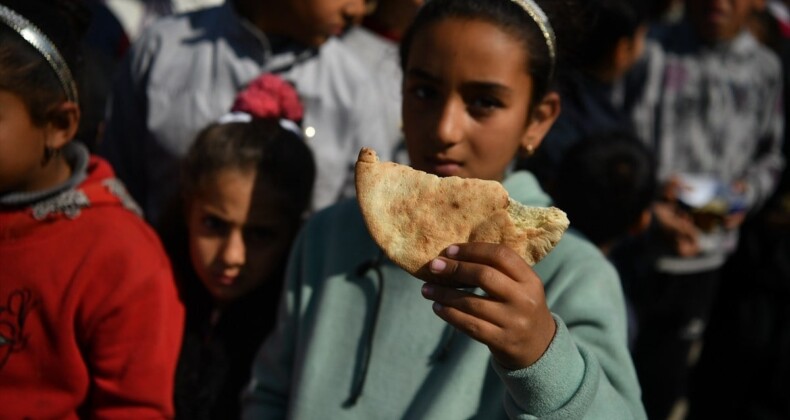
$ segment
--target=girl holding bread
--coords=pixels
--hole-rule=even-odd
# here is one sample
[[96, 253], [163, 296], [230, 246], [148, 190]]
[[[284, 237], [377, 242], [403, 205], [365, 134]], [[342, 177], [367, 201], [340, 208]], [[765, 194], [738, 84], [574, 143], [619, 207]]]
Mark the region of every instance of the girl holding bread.
[[[245, 419], [276, 418], [449, 418], [557, 418], [644, 419], [637, 378], [626, 346], [626, 321], [624, 301], [616, 271], [593, 245], [569, 231], [551, 253], [533, 267], [507, 246], [488, 243], [457, 243], [446, 247], [417, 279], [387, 259], [372, 239], [356, 202], [350, 200], [318, 213], [303, 229], [292, 252], [276, 326], [257, 356], [242, 412]], [[549, 206], [549, 200], [530, 173], [508, 171], [517, 153], [533, 153], [559, 113], [559, 97], [550, 88], [563, 42], [572, 31], [563, 21], [573, 3], [559, 0], [431, 0], [421, 10], [400, 44], [403, 73], [403, 128], [412, 168], [443, 177], [453, 176], [500, 181], [514, 200], [532, 206]]]

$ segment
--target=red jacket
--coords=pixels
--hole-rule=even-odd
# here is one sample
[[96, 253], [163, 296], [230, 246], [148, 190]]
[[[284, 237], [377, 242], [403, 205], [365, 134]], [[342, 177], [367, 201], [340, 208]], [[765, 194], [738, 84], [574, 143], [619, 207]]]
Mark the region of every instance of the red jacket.
[[[48, 199], [23, 209], [0, 209], [0, 405], [3, 418], [74, 418], [81, 416], [104, 418], [160, 418], [173, 416], [173, 380], [183, 327], [183, 309], [178, 298], [169, 262], [156, 235], [143, 220], [123, 205], [129, 205], [108, 163], [92, 156], [88, 169], [88, 178], [76, 189], [60, 195], [59, 205]], [[71, 202], [73, 207], [63, 207], [63, 201]]]

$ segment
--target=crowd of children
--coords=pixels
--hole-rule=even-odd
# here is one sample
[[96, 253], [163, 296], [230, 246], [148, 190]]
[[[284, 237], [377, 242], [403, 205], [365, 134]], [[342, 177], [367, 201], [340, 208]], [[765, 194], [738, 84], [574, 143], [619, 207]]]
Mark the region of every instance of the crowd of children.
[[[773, 0], [640, 1], [636, 0], [143, 0], [122, 7], [108, 0], [0, 0], [0, 401], [6, 418], [165, 418], [198, 419], [426, 418], [691, 419], [724, 416], [765, 419], [790, 417], [785, 395], [790, 385], [790, 267], [790, 201], [785, 134], [790, 3]], [[416, 279], [387, 259], [371, 239], [354, 198], [353, 165], [362, 146], [375, 149], [382, 160], [396, 160], [428, 173], [500, 181], [513, 199], [531, 206], [557, 206], [566, 211], [572, 224], [554, 250], [533, 268], [503, 244], [453, 243], [430, 263], [430, 272]]]

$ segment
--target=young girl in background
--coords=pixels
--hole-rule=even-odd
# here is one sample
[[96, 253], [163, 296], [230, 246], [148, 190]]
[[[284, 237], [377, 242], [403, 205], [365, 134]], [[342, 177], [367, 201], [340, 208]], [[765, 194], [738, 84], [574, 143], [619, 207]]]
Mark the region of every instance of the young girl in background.
[[137, 205], [130, 200], [107, 162], [89, 154], [85, 147], [72, 141], [81, 116], [75, 79], [82, 11], [77, 1], [59, 2], [1, 0], [0, 5], [0, 405], [4, 418], [164, 418], [173, 416], [173, 381], [184, 315], [173, 282], [170, 264], [155, 234], [135, 212]]
[[204, 129], [188, 152], [182, 167], [181, 194], [168, 222], [163, 227], [163, 237], [174, 263], [182, 297], [186, 305], [187, 319], [176, 382], [176, 416], [183, 419], [238, 418], [241, 390], [249, 380], [250, 364], [262, 340], [272, 328], [287, 254], [309, 204], [314, 180], [315, 168], [311, 152], [302, 139], [296, 121], [301, 120], [302, 110], [295, 91], [289, 84], [273, 75], [263, 75], [239, 95], [232, 113]]
[[[594, 245], [569, 232], [534, 269], [506, 246], [482, 243], [453, 244], [431, 263], [432, 274], [418, 281], [383, 257], [364, 225], [357, 203], [349, 200], [314, 216], [300, 235], [293, 250], [277, 325], [258, 355], [244, 409], [244, 418], [354, 418], [562, 418], [640, 419], [645, 417], [634, 369], [627, 350], [624, 300], [616, 272]], [[507, 171], [518, 151], [533, 152], [559, 113], [559, 97], [549, 89], [562, 36], [572, 29], [562, 28], [560, 16], [572, 15], [569, 2], [520, 0], [431, 0], [422, 8], [402, 42], [404, 132], [412, 167], [437, 175], [470, 177], [502, 181], [512, 198], [528, 205], [545, 206], [550, 202], [530, 173]]]

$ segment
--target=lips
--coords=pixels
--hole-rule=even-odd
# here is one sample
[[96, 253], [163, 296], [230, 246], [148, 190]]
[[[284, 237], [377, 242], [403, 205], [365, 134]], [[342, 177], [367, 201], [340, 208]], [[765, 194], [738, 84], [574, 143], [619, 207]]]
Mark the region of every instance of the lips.
[[725, 20], [728, 18], [730, 10], [726, 3], [727, 2], [711, 2], [707, 7], [705, 11], [704, 15], [707, 20], [711, 22], [717, 22]]
[[224, 286], [231, 286], [235, 283], [236, 279], [236, 277], [226, 276], [220, 276], [216, 278], [217, 283]]
[[429, 172], [441, 177], [453, 176], [457, 176], [460, 172], [463, 166], [462, 163], [454, 160], [444, 158], [428, 157], [426, 160], [427, 167]]
[[237, 272], [224, 272], [222, 273], [215, 274], [214, 279], [216, 283], [222, 286], [232, 286], [237, 283], [239, 277]]

